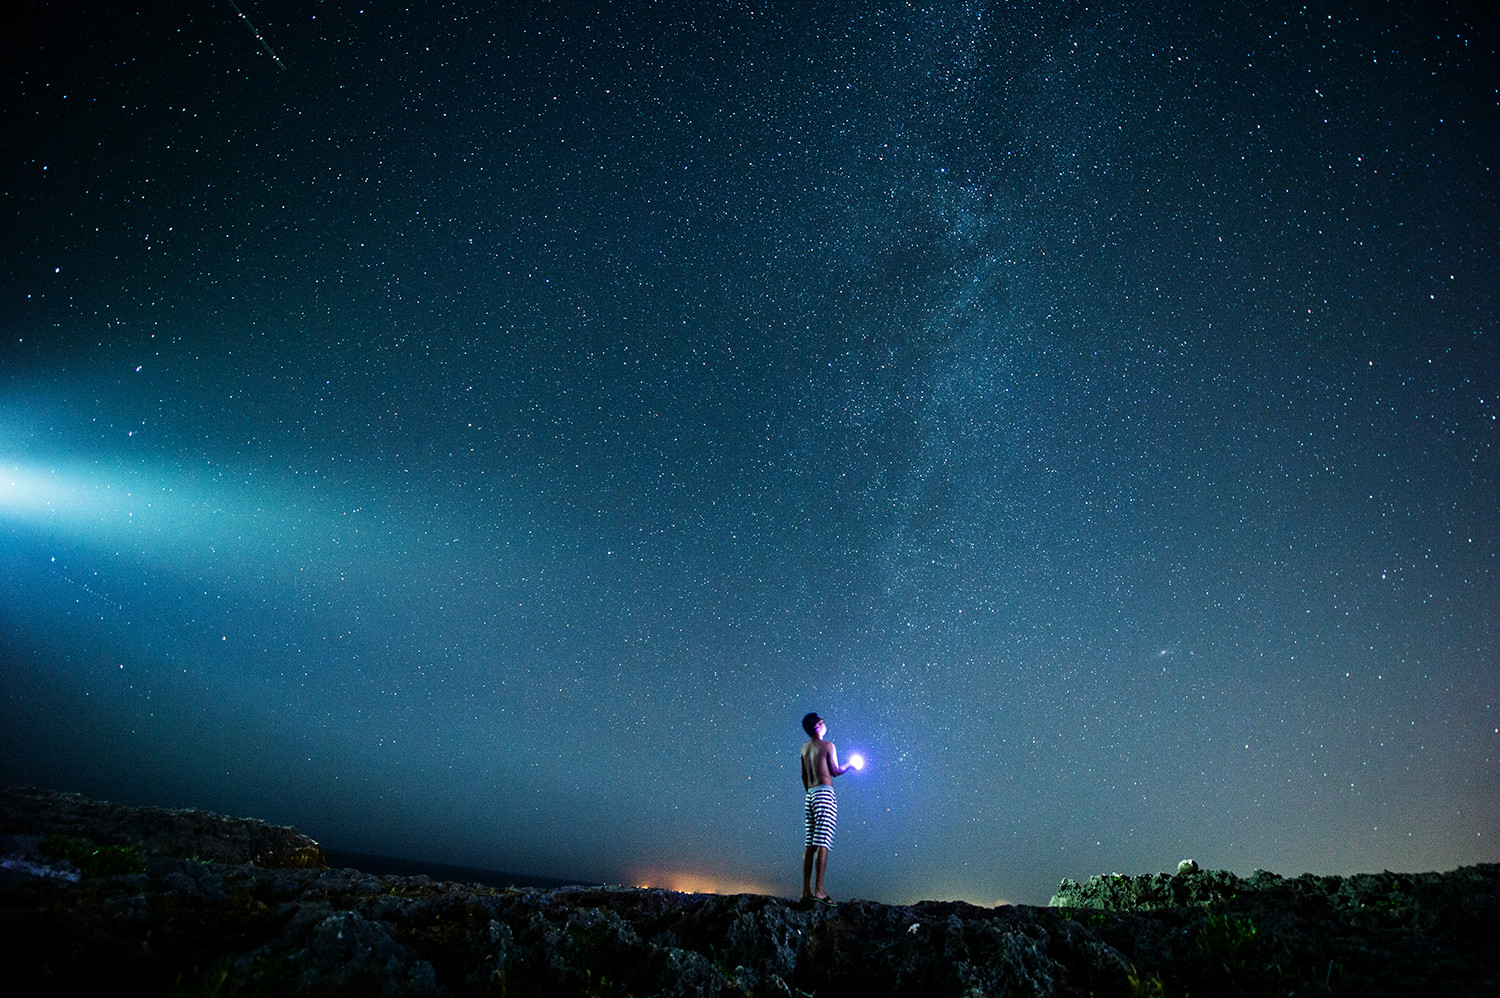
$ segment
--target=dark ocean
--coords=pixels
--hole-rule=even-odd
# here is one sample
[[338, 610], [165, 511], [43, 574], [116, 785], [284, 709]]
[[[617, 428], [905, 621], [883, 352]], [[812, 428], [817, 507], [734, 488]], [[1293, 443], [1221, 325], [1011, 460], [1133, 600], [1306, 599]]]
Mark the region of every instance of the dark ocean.
[[354, 868], [370, 874], [410, 876], [425, 875], [435, 881], [450, 881], [498, 888], [515, 887], [551, 888], [578, 885], [581, 881], [452, 865], [333, 849], [325, 849], [328, 865], [333, 868]]

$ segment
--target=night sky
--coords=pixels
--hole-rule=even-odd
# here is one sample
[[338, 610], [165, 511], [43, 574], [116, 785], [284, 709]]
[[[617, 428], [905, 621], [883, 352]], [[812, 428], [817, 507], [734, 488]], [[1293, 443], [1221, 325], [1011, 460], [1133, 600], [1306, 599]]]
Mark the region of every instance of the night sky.
[[28, 2], [8, 18], [0, 135], [0, 778], [137, 804], [198, 807], [293, 825], [330, 847], [589, 881], [797, 894], [802, 851], [801, 715], [821, 711], [843, 756], [860, 750], [870, 765], [842, 778], [827, 890], [837, 898], [1045, 902], [1062, 877], [1171, 870], [1184, 858], [1246, 874], [1441, 869], [1500, 858], [1500, 200], [1496, 38], [1477, 4], [688, 3], [379, 5], [172, 0], [144, 5]]

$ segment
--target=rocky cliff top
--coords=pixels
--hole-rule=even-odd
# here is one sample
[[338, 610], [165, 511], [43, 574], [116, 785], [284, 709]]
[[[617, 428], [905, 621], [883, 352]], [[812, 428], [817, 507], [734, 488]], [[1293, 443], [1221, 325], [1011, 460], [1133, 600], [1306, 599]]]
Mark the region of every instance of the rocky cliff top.
[[256, 819], [227, 817], [206, 811], [129, 806], [89, 799], [79, 794], [25, 787], [0, 786], [0, 834], [42, 836], [60, 835], [87, 838], [99, 844], [136, 847], [143, 855], [191, 858], [213, 862], [303, 867], [325, 865], [322, 849], [316, 841], [288, 827], [271, 825]]
[[[1442, 874], [1375, 874], [1365, 878], [1251, 877], [1186, 868], [1180, 876], [1104, 877], [1061, 885], [1056, 907], [979, 908], [955, 901], [896, 906], [856, 900], [830, 907], [756, 895], [718, 896], [623, 888], [499, 889], [342, 869], [294, 868], [266, 857], [317, 846], [290, 829], [208, 814], [100, 804], [69, 794], [13, 790], [0, 793], [0, 955], [12, 995], [57, 995], [119, 990], [188, 995], [647, 995], [822, 996], [1327, 995], [1494, 994], [1500, 991], [1500, 865], [1475, 866]], [[222, 850], [206, 842], [224, 830]]]

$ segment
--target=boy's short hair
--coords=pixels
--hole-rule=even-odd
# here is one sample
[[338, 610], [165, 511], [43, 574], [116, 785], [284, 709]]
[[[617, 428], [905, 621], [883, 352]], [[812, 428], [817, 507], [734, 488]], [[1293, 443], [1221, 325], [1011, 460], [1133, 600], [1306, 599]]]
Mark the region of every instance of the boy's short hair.
[[814, 728], [822, 719], [816, 712], [806, 714], [802, 720], [802, 727], [809, 737], [814, 737]]

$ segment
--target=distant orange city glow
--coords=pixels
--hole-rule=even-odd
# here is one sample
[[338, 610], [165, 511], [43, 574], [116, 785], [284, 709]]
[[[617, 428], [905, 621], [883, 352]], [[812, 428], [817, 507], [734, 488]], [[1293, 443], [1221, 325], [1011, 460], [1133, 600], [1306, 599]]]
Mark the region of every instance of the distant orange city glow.
[[776, 894], [774, 890], [764, 885], [715, 874], [689, 871], [672, 871], [648, 870], [637, 872], [633, 879], [635, 886], [646, 888], [657, 888], [686, 893], [738, 894], [743, 893], [769, 895]]

